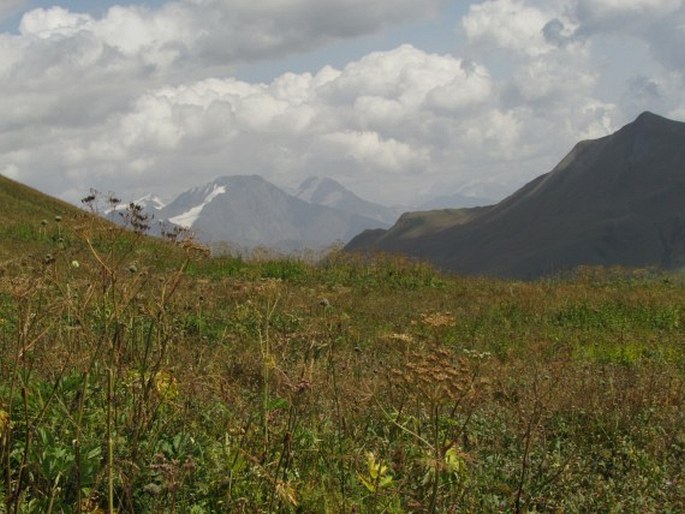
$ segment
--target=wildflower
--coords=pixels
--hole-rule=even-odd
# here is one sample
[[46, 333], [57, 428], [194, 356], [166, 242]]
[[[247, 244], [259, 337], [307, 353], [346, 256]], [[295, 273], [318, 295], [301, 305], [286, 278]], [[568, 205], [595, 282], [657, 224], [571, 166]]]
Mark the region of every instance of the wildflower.
[[72, 260], [71, 265], [72, 268], [77, 269], [80, 267], [80, 264], [78, 260]]
[[358, 473], [358, 478], [362, 483], [370, 492], [374, 493], [383, 488], [389, 487], [392, 484], [393, 478], [388, 472], [388, 467], [380, 462], [377, 461], [373, 452], [367, 452], [367, 460], [368, 476], [364, 476]]
[[298, 502], [296, 492], [294, 488], [290, 482], [285, 482], [279, 479], [276, 484], [276, 491], [281, 500], [290, 505], [294, 507], [298, 507]]
[[447, 471], [453, 473], [457, 475], [461, 475], [465, 473], [466, 469], [466, 462], [464, 453], [456, 446], [453, 446], [445, 452], [445, 467]]
[[159, 484], [153, 483], [147, 483], [143, 488], [144, 491], [149, 494], [153, 496], [159, 496], [162, 492], [162, 488]]
[[383, 339], [390, 343], [403, 343], [410, 344], [415, 342], [414, 338], [411, 334], [405, 333], [389, 333], [383, 335]]
[[128, 271], [133, 274], [136, 273], [137, 273], [138, 269], [136, 265], [135, 264], [131, 264], [130, 266], [129, 264]]
[[62, 216], [58, 215], [54, 217], [54, 221], [58, 223], [60, 223], [62, 220]]
[[9, 414], [3, 410], [1, 408], [0, 411], [0, 438], [4, 437], [5, 433], [8, 431], [9, 427]]
[[40, 222], [40, 223], [44, 228], [48, 223], [48, 221], [46, 219], [42, 219]]
[[154, 388], [163, 400], [174, 400], [178, 395], [178, 387], [176, 378], [172, 376], [170, 372], [166, 371], [158, 371], [154, 377]]
[[456, 324], [456, 319], [448, 312], [436, 312], [434, 313], [425, 313], [421, 315], [421, 322], [426, 325], [435, 328], [441, 327], [452, 326]]

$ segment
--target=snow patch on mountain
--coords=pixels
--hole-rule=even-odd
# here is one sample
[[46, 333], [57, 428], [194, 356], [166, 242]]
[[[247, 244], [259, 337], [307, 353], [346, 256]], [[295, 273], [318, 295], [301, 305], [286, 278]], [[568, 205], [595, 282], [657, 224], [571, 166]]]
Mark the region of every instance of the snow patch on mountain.
[[144, 209], [150, 211], [158, 211], [165, 207], [165, 203], [156, 195], [152, 194], [148, 194], [130, 203], [122, 202], [118, 203], [112, 208], [106, 209], [104, 212], [105, 215], [110, 215], [114, 212], [122, 212], [128, 210], [131, 203], [140, 206]]
[[226, 187], [222, 185], [217, 185], [215, 184], [210, 192], [205, 197], [201, 203], [176, 216], [169, 218], [169, 221], [184, 228], [191, 228], [194, 223], [196, 222], [202, 211], [208, 204], [218, 196], [226, 193]]
[[166, 206], [165, 202], [163, 202], [159, 196], [153, 194], [149, 194], [140, 198], [133, 203], [140, 205], [146, 208], [150, 207], [154, 210], [160, 210]]

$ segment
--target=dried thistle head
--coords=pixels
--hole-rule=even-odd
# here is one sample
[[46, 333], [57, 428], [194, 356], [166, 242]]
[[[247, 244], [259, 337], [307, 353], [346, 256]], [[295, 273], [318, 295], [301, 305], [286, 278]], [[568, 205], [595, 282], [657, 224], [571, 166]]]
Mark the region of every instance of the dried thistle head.
[[430, 327], [435, 328], [450, 326], [456, 325], [456, 320], [452, 314], [448, 312], [434, 312], [432, 313], [425, 313], [421, 314], [420, 319], [421, 323]]
[[392, 369], [391, 374], [396, 384], [405, 389], [410, 395], [433, 404], [441, 404], [453, 402], [465, 397], [470, 393], [473, 375], [468, 359], [461, 358], [455, 359], [451, 353], [445, 349], [437, 349], [429, 353], [410, 352], [402, 370]]
[[183, 249], [190, 255], [194, 255], [206, 258], [210, 256], [211, 252], [210, 248], [202, 244], [191, 237], [189, 237], [182, 240], [180, 244]]

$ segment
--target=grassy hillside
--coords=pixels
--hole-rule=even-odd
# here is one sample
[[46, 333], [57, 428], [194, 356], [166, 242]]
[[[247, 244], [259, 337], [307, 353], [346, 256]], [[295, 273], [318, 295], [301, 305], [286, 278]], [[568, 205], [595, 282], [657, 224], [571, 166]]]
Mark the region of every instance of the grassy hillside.
[[33, 251], [47, 249], [47, 245], [41, 244], [40, 235], [48, 236], [49, 224], [56, 225], [55, 218], [64, 220], [65, 224], [73, 226], [74, 221], [83, 217], [83, 213], [74, 207], [7, 178], [0, 176], [0, 236], [0, 259], [4, 260]]
[[172, 246], [158, 239], [143, 237], [125, 230], [102, 219], [94, 213], [105, 207], [106, 201], [98, 195], [81, 209], [0, 175], [0, 265], [20, 264], [25, 265], [55, 258], [60, 254], [68, 254], [75, 258], [90, 254], [87, 241], [103, 252], [107, 251], [102, 245], [115, 240], [121, 252], [126, 247], [139, 257], [154, 261], [163, 268], [171, 260], [173, 266], [181, 256]]
[[50, 250], [53, 260], [29, 259], [21, 266], [22, 252], [38, 253], [27, 235], [0, 276], [0, 512], [283, 512], [681, 512], [685, 507], [685, 345], [685, 297], [682, 283], [670, 277], [618, 270], [581, 270], [568, 279], [530, 283], [444, 276], [424, 265], [397, 259], [358, 260], [334, 253], [317, 266], [290, 259], [245, 262], [234, 258], [209, 259], [192, 245], [177, 249], [91, 221], [63, 239], [32, 232], [40, 251]]

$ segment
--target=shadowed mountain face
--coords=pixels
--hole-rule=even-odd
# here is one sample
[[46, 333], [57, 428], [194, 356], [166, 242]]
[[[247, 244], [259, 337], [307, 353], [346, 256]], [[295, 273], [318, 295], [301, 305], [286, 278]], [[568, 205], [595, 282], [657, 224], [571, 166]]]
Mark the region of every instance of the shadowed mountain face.
[[346, 246], [347, 250], [378, 250], [400, 252], [428, 260], [445, 269], [461, 273], [532, 278], [582, 265], [658, 266], [667, 269], [685, 266], [685, 123], [668, 120], [650, 113], [643, 113], [633, 122], [612, 135], [596, 140], [579, 143], [551, 172], [539, 177], [496, 205], [482, 208], [407, 214], [401, 217], [397, 224], [387, 231], [359, 235]]

